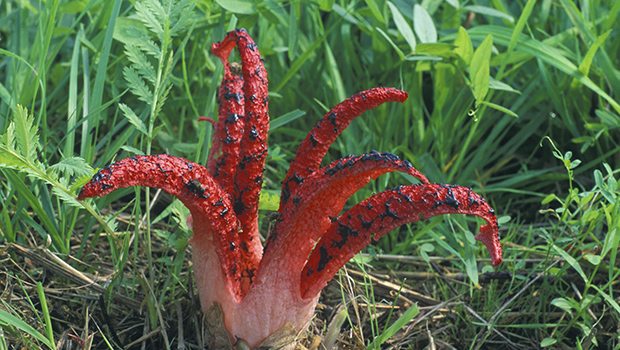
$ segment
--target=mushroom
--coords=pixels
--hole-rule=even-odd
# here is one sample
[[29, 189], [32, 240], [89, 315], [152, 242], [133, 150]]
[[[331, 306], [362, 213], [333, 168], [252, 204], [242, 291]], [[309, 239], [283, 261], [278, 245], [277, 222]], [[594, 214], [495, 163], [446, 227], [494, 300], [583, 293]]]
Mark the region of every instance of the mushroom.
[[[470, 188], [452, 185], [432, 184], [409, 163], [392, 154], [373, 151], [360, 156], [346, 156], [320, 169], [320, 164], [328, 148], [356, 116], [385, 102], [405, 102], [407, 92], [391, 88], [377, 88], [361, 92], [338, 104], [319, 121], [301, 144], [284, 180], [277, 219], [263, 249], [258, 230], [258, 207], [267, 147], [267, 135], [269, 124], [267, 74], [255, 43], [243, 28], [229, 33], [223, 41], [212, 46], [213, 53], [222, 60], [225, 70], [219, 93], [220, 106], [208, 162], [206, 167], [184, 159], [168, 155], [133, 156], [102, 168], [81, 191], [77, 199], [104, 195], [120, 187], [143, 186], [159, 188], [175, 196], [187, 206], [192, 216], [194, 235], [191, 239], [194, 274], [203, 312], [220, 308], [231, 344], [239, 340], [251, 347], [259, 346], [265, 339], [284, 331], [301, 332], [305, 330], [312, 316], [321, 291], [343, 265], [372, 241], [400, 225], [444, 214], [466, 214], [479, 216], [487, 222], [476, 236], [489, 250], [494, 267], [501, 263], [502, 255], [496, 216], [487, 202]], [[421, 183], [399, 187], [373, 195], [339, 216], [348, 198], [372, 179], [391, 171], [400, 171], [416, 177]], [[235, 46], [240, 50], [243, 77], [232, 74], [227, 58]]]

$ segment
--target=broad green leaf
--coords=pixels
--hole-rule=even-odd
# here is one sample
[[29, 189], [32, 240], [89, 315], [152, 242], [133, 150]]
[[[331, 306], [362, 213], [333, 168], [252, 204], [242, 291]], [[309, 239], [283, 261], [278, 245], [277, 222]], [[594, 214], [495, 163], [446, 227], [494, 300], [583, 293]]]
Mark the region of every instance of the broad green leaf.
[[493, 37], [489, 34], [475, 51], [472, 57], [469, 69], [469, 73], [473, 88], [473, 92], [477, 102], [483, 100], [488, 92], [490, 75], [490, 64], [491, 50], [493, 43]]
[[454, 52], [460, 56], [463, 60], [466, 65], [469, 66], [471, 62], [473, 55], [474, 50], [469, 36], [467, 32], [463, 27], [459, 27], [458, 31], [457, 36], [454, 42], [455, 47]]
[[473, 72], [473, 76], [471, 77], [473, 86], [473, 93], [477, 103], [480, 103], [485, 98], [487, 94], [489, 89], [490, 69], [488, 60], [484, 60], [477, 66], [477, 70]]
[[416, 49], [416, 40], [413, 31], [396, 6], [390, 2], [387, 2], [393, 17], [395, 23], [398, 30], [404, 38], [411, 48], [411, 50], [413, 53]]
[[474, 5], [470, 5], [472, 6], [467, 6], [463, 7], [463, 10], [465, 10], [480, 14], [485, 15], [496, 17], [503, 18], [511, 22], [512, 23], [514, 23], [514, 17], [510, 15], [495, 9], [489, 7]]
[[568, 313], [572, 316], [573, 308], [572, 303], [568, 300], [566, 298], [560, 297], [556, 298], [551, 301], [551, 305], [553, 305], [559, 308]]
[[489, 86], [490, 89], [499, 90], [521, 94], [521, 92], [512, 88], [511, 86], [507, 84], [495, 79], [492, 77], [490, 77]]
[[335, 1], [336, 0], [320, 0], [318, 1], [320, 10], [327, 12], [331, 11], [334, 5]]
[[425, 44], [420, 44], [416, 46], [416, 54], [423, 54], [433, 56], [439, 56], [443, 57], [454, 56], [452, 53], [454, 46], [449, 44], [439, 43], [423, 43]]
[[123, 112], [123, 113], [130, 123], [136, 127], [139, 131], [148, 137], [149, 137], [147, 128], [143, 121], [136, 115], [130, 107], [122, 103], [119, 103], [119, 106]]
[[437, 34], [435, 26], [432, 18], [428, 12], [421, 6], [415, 3], [413, 11], [413, 19], [414, 29], [419, 38], [422, 43], [433, 43], [437, 42]]
[[151, 35], [150, 35], [148, 30], [143, 23], [143, 22], [136, 18], [118, 17], [114, 28], [113, 37], [114, 39], [119, 41], [126, 45], [129, 44], [137, 45], [140, 41], [149, 39]]
[[543, 347], [547, 347], [553, 345], [557, 342], [557, 340], [552, 338], [545, 338], [541, 341], [540, 346]]

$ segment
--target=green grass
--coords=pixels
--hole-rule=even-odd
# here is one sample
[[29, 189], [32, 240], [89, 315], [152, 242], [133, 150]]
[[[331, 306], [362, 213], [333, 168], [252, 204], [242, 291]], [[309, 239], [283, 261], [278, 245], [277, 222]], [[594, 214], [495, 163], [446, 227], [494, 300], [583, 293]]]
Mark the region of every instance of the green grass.
[[[10, 244], [47, 250], [87, 276], [102, 275], [107, 312], [127, 329], [120, 340], [126, 344], [164, 325], [149, 341], [160, 346], [177, 346], [177, 315], [174, 301], [189, 299], [192, 283], [185, 252], [190, 234], [186, 224], [187, 209], [160, 192], [137, 189], [122, 189], [96, 201], [76, 202], [76, 193], [95, 169], [133, 154], [168, 153], [206, 164], [212, 127], [195, 119], [216, 114], [216, 96], [223, 69], [209, 48], [232, 28], [245, 27], [256, 41], [269, 72], [271, 129], [265, 186], [275, 194], [300, 141], [326, 111], [353, 93], [377, 86], [395, 86], [410, 93], [407, 103], [384, 105], [356, 119], [331, 148], [325, 161], [375, 150], [394, 153], [411, 162], [433, 182], [471, 186], [492, 204], [501, 220], [505, 262], [494, 270], [484, 258], [486, 253], [473, 239], [477, 226], [473, 219], [456, 216], [437, 218], [395, 230], [367, 249], [368, 253], [421, 257], [415, 265], [378, 257], [369, 262], [375, 269], [398, 276], [411, 271], [432, 273], [436, 279], [427, 282], [407, 281], [407, 285], [440, 301], [450, 300], [450, 320], [415, 323], [416, 336], [404, 337], [401, 347], [422, 348], [433, 342], [459, 348], [530, 347], [619, 349], [620, 298], [618, 250], [620, 238], [620, 192], [616, 181], [620, 168], [620, 38], [618, 1], [525, 0], [419, 1], [276, 1], [174, 1], [148, 7], [154, 1], [60, 1], [0, 2], [0, 257], [3, 263], [0, 290], [10, 290], [0, 311], [0, 349], [12, 345], [35, 349], [71, 335], [85, 338], [100, 326], [102, 331], [91, 338], [99, 347], [116, 346], [98, 304], [73, 294], [88, 294], [74, 281], [25, 260]], [[374, 319], [352, 328], [364, 336], [364, 346], [387, 344], [404, 335]], [[413, 181], [396, 173], [381, 177], [351, 198], [352, 205], [375, 192]], [[177, 306], [195, 342], [198, 325], [189, 302]], [[145, 316], [114, 301], [120, 296], [144, 301]], [[63, 319], [54, 309], [64, 305], [79, 311], [72, 319]], [[433, 269], [435, 263], [444, 274], [464, 272], [463, 283], [458, 283]], [[378, 330], [389, 330], [390, 339], [367, 337]], [[401, 313], [389, 316], [391, 321], [410, 322]], [[54, 288], [66, 288], [72, 295], [51, 294]], [[88, 312], [98, 313], [89, 326], [74, 321], [88, 322]], [[379, 304], [381, 297], [365, 296]]]

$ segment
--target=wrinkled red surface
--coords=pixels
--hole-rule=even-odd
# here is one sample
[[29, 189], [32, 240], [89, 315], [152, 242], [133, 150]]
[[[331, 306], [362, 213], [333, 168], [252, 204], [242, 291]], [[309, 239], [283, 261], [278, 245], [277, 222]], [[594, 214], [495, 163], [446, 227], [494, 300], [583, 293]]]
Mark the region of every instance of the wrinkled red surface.
[[[263, 176], [264, 163], [267, 155], [267, 137], [269, 126], [267, 73], [258, 49], [253, 40], [243, 28], [229, 32], [222, 42], [213, 44], [212, 51], [223, 63], [225, 72], [219, 92], [220, 107], [214, 137], [214, 144], [217, 148], [211, 152], [207, 168], [212, 171], [216, 179], [233, 198], [233, 207], [241, 226], [240, 235], [243, 239], [241, 268], [250, 277], [249, 282], [242, 285], [245, 294], [257, 269], [262, 255], [262, 246], [259, 239], [258, 224], [258, 209]], [[242, 62], [242, 77], [232, 74], [228, 58], [231, 52], [237, 46]]]
[[406, 92], [393, 88], [379, 87], [360, 92], [343, 101], [330, 110], [313, 128], [299, 146], [295, 157], [291, 163], [284, 180], [281, 199], [281, 208], [289, 199], [291, 194], [307, 176], [318, 169], [329, 147], [333, 143], [343, 130], [347, 128], [351, 121], [366, 111], [374, 108], [386, 102], [404, 102], [408, 96]]
[[304, 297], [312, 297], [318, 293], [344, 264], [371, 242], [371, 236], [375, 241], [393, 229], [404, 224], [430, 218], [437, 215], [450, 214], [467, 214], [479, 216], [488, 222], [480, 228], [480, 232], [475, 238], [485, 244], [491, 254], [493, 266], [500, 265], [502, 258], [502, 249], [499, 241], [497, 220], [493, 210], [483, 198], [467, 187], [438, 184], [415, 184], [417, 185], [401, 186], [393, 190], [385, 191], [373, 196], [351, 208], [331, 224], [310, 256], [302, 274], [301, 292]]
[[[427, 179], [414, 168], [409, 162], [403, 161], [393, 154], [374, 151], [360, 156], [348, 156], [333, 162], [327, 166], [309, 175], [303, 183], [293, 193], [290, 200], [281, 208], [281, 214], [274, 224], [265, 250], [262, 268], [276, 261], [284, 267], [301, 270], [305, 264], [308, 256], [317, 242], [341, 211], [348, 198], [372, 180], [387, 172], [398, 171], [412, 175], [424, 183], [428, 183]], [[276, 254], [280, 259], [275, 259]]]
[[117, 189], [135, 186], [143, 186], [161, 189], [179, 198], [190, 211], [195, 221], [198, 217], [203, 226], [194, 225], [195, 234], [193, 240], [212, 239], [215, 251], [220, 257], [222, 271], [226, 284], [234, 291], [237, 297], [241, 297], [242, 270], [240, 265], [241, 257], [241, 249], [237, 249], [242, 243], [238, 234], [237, 220], [233, 211], [230, 198], [214, 180], [203, 166], [185, 159], [164, 154], [159, 155], [135, 156], [121, 160], [102, 169], [81, 189], [78, 200], [97, 196], [101, 197]]
[[[494, 267], [501, 263], [502, 255], [497, 223], [493, 210], [482, 197], [465, 187], [432, 184], [408, 163], [389, 153], [370, 152], [361, 156], [346, 156], [319, 170], [320, 164], [330, 145], [356, 116], [385, 102], [406, 100], [408, 93], [392, 88], [377, 88], [361, 92], [337, 105], [318, 122], [301, 144], [284, 180], [279, 211], [264, 254], [258, 231], [258, 207], [267, 147], [267, 135], [269, 126], [267, 73], [256, 45], [244, 29], [229, 32], [221, 43], [213, 44], [212, 51], [224, 64], [224, 76], [218, 93], [219, 105], [217, 122], [207, 118], [215, 127], [207, 168], [184, 159], [166, 155], [130, 157], [101, 169], [81, 191], [77, 199], [104, 195], [120, 187], [145, 186], [160, 188], [178, 197], [192, 212], [194, 235], [192, 239], [194, 270], [202, 306], [205, 311], [215, 302], [220, 302], [232, 340], [243, 339], [252, 347], [290, 323], [301, 332], [311, 319], [321, 289], [347, 261], [368, 244], [398, 226], [442, 214], [475, 214], [488, 222], [475, 237], [489, 249]], [[417, 177], [422, 184], [403, 186], [374, 195], [338, 217], [348, 198], [372, 179], [394, 170]], [[243, 76], [233, 75], [227, 60], [235, 46], [240, 52]]]

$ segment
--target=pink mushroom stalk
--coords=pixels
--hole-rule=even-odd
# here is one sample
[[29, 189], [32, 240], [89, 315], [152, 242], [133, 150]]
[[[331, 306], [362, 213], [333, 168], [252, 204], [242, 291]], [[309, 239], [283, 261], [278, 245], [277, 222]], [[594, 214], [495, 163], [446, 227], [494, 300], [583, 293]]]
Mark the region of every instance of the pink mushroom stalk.
[[[194, 235], [191, 240], [194, 273], [202, 308], [206, 313], [214, 304], [221, 307], [231, 343], [241, 338], [251, 347], [259, 346], [266, 338], [289, 326], [297, 333], [305, 330], [313, 314], [321, 291], [343, 265], [372, 241], [400, 225], [444, 214], [466, 214], [479, 216], [486, 221], [476, 238], [488, 248], [494, 266], [501, 264], [502, 254], [495, 213], [483, 198], [465, 186], [432, 184], [409, 163], [392, 154], [373, 151], [360, 156], [346, 156], [320, 169], [320, 164], [328, 148], [356, 116], [385, 102], [404, 102], [408, 96], [406, 92], [391, 88], [377, 88], [361, 92], [337, 105], [318, 122], [301, 144], [284, 180], [278, 216], [264, 248], [258, 232], [258, 208], [267, 148], [267, 135], [269, 126], [267, 73], [256, 45], [243, 28], [228, 33], [223, 41], [212, 46], [212, 51], [223, 63], [225, 70], [219, 93], [220, 106], [208, 162], [206, 167], [184, 159], [167, 155], [136, 156], [121, 160], [102, 169], [81, 190], [78, 199], [104, 195], [121, 187], [140, 186], [159, 188], [175, 196], [187, 206], [192, 215]], [[378, 193], [339, 215], [348, 198], [372, 179], [395, 170], [415, 176], [421, 182]], [[240, 52], [243, 76], [231, 73], [228, 57], [235, 46]]]

